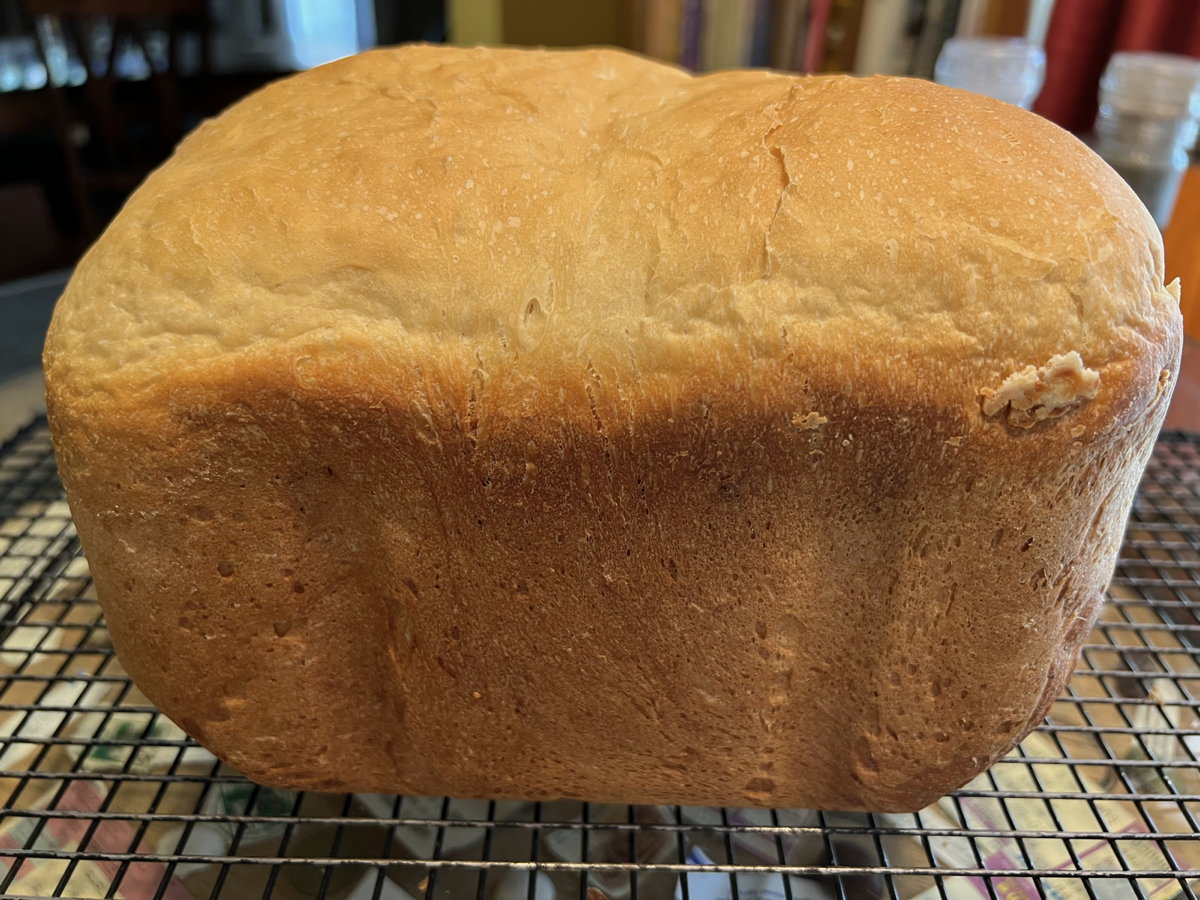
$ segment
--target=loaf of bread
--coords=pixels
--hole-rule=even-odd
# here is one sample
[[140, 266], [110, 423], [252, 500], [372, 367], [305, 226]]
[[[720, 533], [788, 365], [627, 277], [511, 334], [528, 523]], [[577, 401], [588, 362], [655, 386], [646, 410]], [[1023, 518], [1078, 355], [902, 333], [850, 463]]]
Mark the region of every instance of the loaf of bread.
[[200, 127], [135, 195], [81, 263], [57, 308], [44, 356], [57, 461], [116, 649], [140, 689], [193, 737], [256, 781], [299, 789], [912, 811], [976, 776], [1038, 723], [1065, 682], [1111, 575], [1129, 507], [1174, 384], [1181, 339], [1176, 287], [1164, 285], [1160, 235], [1133, 192], [1084, 145], [1038, 116], [979, 96], [913, 80], [724, 72], [701, 77], [613, 50], [553, 52], [415, 47], [373, 51], [277, 82]]

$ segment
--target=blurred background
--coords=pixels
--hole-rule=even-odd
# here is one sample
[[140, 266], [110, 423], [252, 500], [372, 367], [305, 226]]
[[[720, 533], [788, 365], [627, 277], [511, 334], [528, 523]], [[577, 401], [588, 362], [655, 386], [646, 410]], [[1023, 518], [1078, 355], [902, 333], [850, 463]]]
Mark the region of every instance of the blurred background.
[[[36, 368], [45, 322], [68, 271], [133, 189], [194, 125], [272, 79], [378, 45], [415, 41], [564, 46], [603, 44], [622, 46], [699, 71], [754, 65], [808, 73], [894, 74], [934, 79], [1026, 106], [1087, 140], [1135, 187], [1164, 231], [1169, 277], [1182, 277], [1187, 330], [1200, 338], [1200, 172], [1193, 155], [1200, 110], [1200, 0], [0, 0], [0, 375]], [[1200, 367], [1197, 362], [1195, 408], [1200, 429]]]
[[0, 280], [71, 265], [117, 211], [125, 197], [189, 129], [249, 92], [286, 73], [315, 66], [377, 44], [446, 39], [444, 4], [425, 0], [121, 0], [0, 0]]

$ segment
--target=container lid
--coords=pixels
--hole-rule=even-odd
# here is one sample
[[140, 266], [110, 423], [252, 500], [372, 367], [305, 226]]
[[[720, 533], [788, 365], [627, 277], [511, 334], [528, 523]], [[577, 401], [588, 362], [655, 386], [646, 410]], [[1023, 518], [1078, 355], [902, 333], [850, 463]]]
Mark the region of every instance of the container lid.
[[946, 41], [936, 63], [935, 80], [939, 83], [972, 91], [1023, 107], [1028, 108], [1040, 90], [1044, 79], [1045, 55], [1042, 48], [1020, 38], [992, 37], [956, 37]]
[[1172, 54], [1144, 52], [1121, 52], [1113, 55], [1101, 81], [1100, 99], [1102, 104], [1119, 110], [1155, 117], [1190, 118], [1200, 117], [1200, 61]]

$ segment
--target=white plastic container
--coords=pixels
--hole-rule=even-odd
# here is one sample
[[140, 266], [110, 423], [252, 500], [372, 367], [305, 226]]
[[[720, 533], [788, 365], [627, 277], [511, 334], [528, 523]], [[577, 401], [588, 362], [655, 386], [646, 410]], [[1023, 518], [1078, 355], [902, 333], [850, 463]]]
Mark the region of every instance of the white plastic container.
[[1195, 143], [1200, 112], [1200, 62], [1186, 57], [1156, 53], [1118, 53], [1113, 56], [1101, 81], [1099, 114], [1096, 123], [1095, 149], [1134, 189], [1162, 229], [1169, 221], [1183, 175], [1189, 164], [1188, 155]]
[[1042, 48], [1020, 38], [996, 37], [955, 37], [945, 42], [935, 67], [935, 79], [938, 83], [979, 93], [1026, 109], [1030, 107], [1043, 86], [1045, 71], [1045, 55]]

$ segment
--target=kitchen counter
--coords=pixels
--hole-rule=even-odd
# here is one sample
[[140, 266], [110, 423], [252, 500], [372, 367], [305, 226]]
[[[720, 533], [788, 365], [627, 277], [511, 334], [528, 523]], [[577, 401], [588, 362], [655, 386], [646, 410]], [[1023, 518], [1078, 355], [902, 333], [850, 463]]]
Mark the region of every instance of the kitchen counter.
[[0, 443], [11, 436], [18, 428], [45, 411], [40, 366], [41, 349], [54, 304], [70, 274], [69, 270], [62, 270], [0, 284]]

